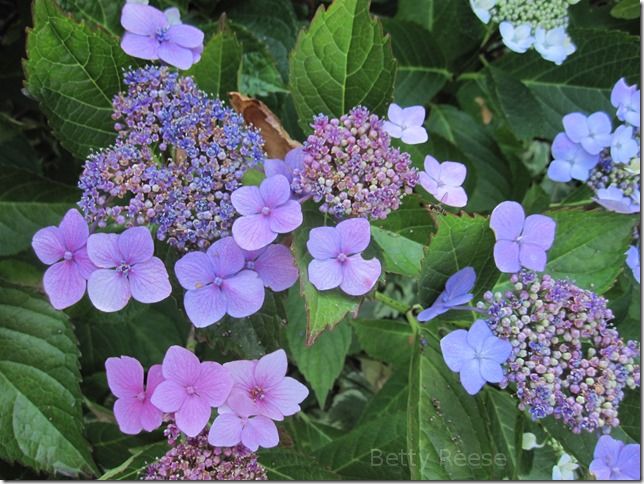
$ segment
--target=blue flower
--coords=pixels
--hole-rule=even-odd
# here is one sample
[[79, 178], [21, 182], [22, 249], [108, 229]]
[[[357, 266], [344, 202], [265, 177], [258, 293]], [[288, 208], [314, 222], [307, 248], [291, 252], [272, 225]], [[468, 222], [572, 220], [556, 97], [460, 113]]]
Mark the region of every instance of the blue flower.
[[614, 162], [619, 163], [629, 163], [633, 157], [639, 157], [639, 153], [640, 149], [637, 141], [633, 135], [633, 126], [620, 125], [615, 131], [612, 136], [610, 151], [611, 156]]
[[486, 382], [495, 383], [501, 382], [504, 377], [502, 365], [509, 357], [512, 351], [512, 346], [508, 341], [500, 339], [493, 334], [485, 321], [477, 320], [468, 331], [462, 329], [453, 331], [441, 339], [440, 344], [444, 360], [450, 370], [460, 373], [460, 380], [467, 393], [474, 395], [479, 392]]
[[611, 142], [611, 134], [612, 128], [609, 116], [603, 112], [596, 112], [586, 117], [582, 113], [574, 112], [563, 117], [563, 122], [566, 134], [574, 143], [580, 143], [587, 152], [592, 155], [597, 155], [606, 147], [610, 146]]
[[636, 127], [640, 127], [640, 91], [635, 85], [629, 86], [625, 81], [623, 77], [615, 85], [611, 93], [611, 103], [617, 110], [617, 118]]
[[596, 202], [598, 203], [608, 210], [618, 213], [630, 214], [631, 213], [638, 213], [640, 210], [640, 195], [639, 191], [634, 192], [632, 196], [628, 196], [624, 194], [623, 190], [615, 186], [610, 186], [607, 188], [601, 188], [596, 191]]
[[640, 252], [638, 246], [630, 246], [626, 253], [626, 264], [631, 270], [635, 279], [640, 283]]
[[548, 169], [548, 177], [554, 181], [561, 182], [567, 182], [576, 179], [582, 181], [588, 180], [591, 169], [595, 167], [599, 160], [599, 156], [590, 154], [585, 151], [580, 144], [572, 142], [565, 133], [559, 133], [554, 139], [551, 150], [554, 158]]
[[535, 39], [532, 35], [532, 28], [530, 24], [523, 24], [515, 26], [511, 23], [506, 21], [500, 23], [499, 30], [502, 36], [503, 43], [511, 50], [518, 53], [525, 53], [533, 44]]
[[452, 275], [446, 283], [445, 289], [438, 297], [431, 306], [420, 313], [417, 318], [419, 321], [426, 322], [446, 312], [452, 308], [465, 304], [474, 298], [471, 293], [476, 279], [476, 273], [472, 267], [465, 267]]

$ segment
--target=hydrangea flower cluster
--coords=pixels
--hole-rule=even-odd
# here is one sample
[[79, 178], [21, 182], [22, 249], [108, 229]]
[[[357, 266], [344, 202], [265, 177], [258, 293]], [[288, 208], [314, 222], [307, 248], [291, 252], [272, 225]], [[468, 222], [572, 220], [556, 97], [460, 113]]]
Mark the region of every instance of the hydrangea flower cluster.
[[171, 449], [163, 456], [148, 466], [143, 476], [143, 480], [189, 480], [193, 481], [206, 480], [267, 480], [266, 470], [257, 461], [257, 455], [242, 445], [231, 447], [214, 447], [209, 444], [207, 436], [208, 432], [207, 428], [194, 437], [189, 437], [184, 440], [179, 439], [180, 432], [176, 425], [170, 423], [164, 431]]
[[621, 78], [612, 89], [611, 102], [616, 109], [616, 118], [622, 122], [613, 132], [611, 118], [607, 113], [597, 112], [586, 116], [581, 113], [571, 113], [563, 117], [564, 132], [558, 134], [552, 145], [553, 160], [548, 169], [549, 178], [558, 182], [568, 182], [573, 179], [585, 182], [595, 191], [595, 200], [606, 209], [619, 213], [636, 213], [640, 211], [640, 98], [640, 90], [634, 85], [630, 86]]
[[128, 90], [116, 96], [113, 102], [115, 126], [118, 135], [116, 144], [88, 157], [78, 185], [83, 191], [80, 205], [88, 221], [104, 228], [110, 222], [126, 226], [150, 224], [158, 225], [157, 238], [180, 250], [205, 249], [215, 240], [229, 235], [236, 213], [231, 201], [231, 193], [241, 185], [241, 179], [246, 170], [264, 161], [263, 140], [258, 130], [245, 124], [241, 116], [217, 99], [212, 99], [199, 89], [191, 77], [182, 77], [165, 67], [149, 66], [126, 72], [124, 81]]
[[634, 388], [640, 385], [640, 368], [636, 361], [639, 356], [639, 345], [633, 341], [624, 342], [616, 329], [609, 324], [614, 314], [607, 308], [605, 299], [566, 280], [555, 280], [547, 275], [540, 277], [529, 270], [510, 276], [514, 288], [504, 294], [487, 292], [477, 307], [488, 312], [488, 323], [494, 334], [512, 344], [513, 350], [507, 365], [506, 377], [502, 385], [515, 384], [521, 410], [527, 408], [535, 420], [551, 415], [560, 420], [574, 432], [608, 429], [619, 424], [618, 409], [626, 388]]
[[390, 146], [390, 136], [385, 129], [383, 120], [363, 107], [359, 106], [339, 118], [330, 119], [322, 114], [315, 117], [312, 125], [313, 131], [304, 144], [304, 167], [293, 175], [292, 189], [297, 194], [309, 193], [316, 202], [322, 202], [319, 210], [337, 217], [364, 217], [374, 219], [384, 219], [393, 210], [398, 208], [403, 197], [411, 193], [418, 180], [417, 171], [412, 167], [410, 155]]
[[470, 0], [470, 4], [474, 12], [481, 21], [487, 23], [491, 20], [498, 23], [503, 42], [511, 50], [518, 53], [523, 53], [532, 47], [546, 60], [559, 65], [577, 49], [566, 32], [568, 24], [568, 7], [580, 0]]

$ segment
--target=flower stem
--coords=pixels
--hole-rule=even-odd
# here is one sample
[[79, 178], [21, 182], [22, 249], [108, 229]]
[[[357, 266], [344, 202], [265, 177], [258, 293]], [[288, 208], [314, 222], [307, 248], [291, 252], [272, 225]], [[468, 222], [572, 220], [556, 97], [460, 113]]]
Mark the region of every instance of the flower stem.
[[194, 353], [197, 344], [195, 331], [196, 332], [195, 326], [191, 326], [186, 343], [186, 348]]
[[375, 292], [375, 299], [389, 307], [403, 314], [408, 312], [410, 308], [404, 304], [391, 298], [380, 292]]
[[548, 208], [569, 207], [573, 207], [589, 205], [589, 204], [593, 203], [593, 200], [582, 200], [580, 201], [573, 202], [565, 203], [567, 202], [551, 203]]

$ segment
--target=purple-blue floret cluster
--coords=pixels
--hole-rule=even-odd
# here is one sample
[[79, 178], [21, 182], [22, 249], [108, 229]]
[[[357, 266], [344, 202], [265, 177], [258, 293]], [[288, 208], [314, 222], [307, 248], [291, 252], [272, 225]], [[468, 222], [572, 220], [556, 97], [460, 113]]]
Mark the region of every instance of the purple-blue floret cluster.
[[535, 420], [551, 415], [560, 420], [574, 432], [606, 430], [619, 425], [618, 409], [626, 388], [632, 389], [640, 385], [639, 346], [637, 342], [622, 340], [617, 330], [610, 324], [613, 314], [606, 304], [606, 300], [592, 292], [578, 287], [568, 280], [556, 280], [547, 275], [540, 276], [533, 272], [524, 270], [510, 278], [514, 289], [501, 294], [485, 293], [485, 302], [478, 303], [479, 308], [487, 310], [489, 316], [488, 323], [494, 334], [512, 343], [513, 350], [506, 367], [506, 378], [502, 386], [515, 385], [521, 409], [527, 409]]
[[236, 213], [230, 201], [230, 193], [238, 188], [247, 169], [263, 162], [265, 155], [263, 149], [264, 142], [258, 130], [245, 124], [242, 117], [218, 99], [212, 99], [199, 89], [191, 77], [182, 77], [165, 67], [148, 66], [126, 72], [124, 80], [127, 90], [117, 95], [113, 102], [115, 126], [118, 136], [114, 146], [89, 156], [79, 182], [83, 195], [79, 204], [87, 220], [103, 227], [110, 223], [127, 226], [149, 224], [157, 225], [157, 238], [180, 250], [205, 249], [214, 241], [228, 235]]

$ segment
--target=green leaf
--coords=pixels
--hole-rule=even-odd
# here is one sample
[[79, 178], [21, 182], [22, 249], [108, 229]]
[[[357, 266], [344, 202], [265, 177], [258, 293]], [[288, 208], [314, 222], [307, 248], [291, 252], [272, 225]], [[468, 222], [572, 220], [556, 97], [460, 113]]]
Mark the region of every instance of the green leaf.
[[221, 30], [207, 42], [199, 62], [193, 65], [186, 74], [193, 76], [200, 88], [215, 97], [225, 99], [229, 91], [237, 91], [241, 72], [242, 52], [242, 47], [235, 34], [223, 23]]
[[308, 454], [312, 451], [316, 450], [332, 441], [337, 437], [343, 434], [343, 431], [320, 422], [303, 412], [300, 412], [284, 421], [284, 426], [288, 429], [289, 435], [295, 448]]
[[477, 215], [473, 216], [465, 214], [459, 216], [447, 215], [440, 218], [437, 233], [432, 239], [423, 265], [423, 269], [419, 283], [419, 301], [426, 306], [437, 298], [444, 289], [447, 279], [457, 271], [467, 266], [473, 267], [476, 272], [476, 284], [473, 292], [475, 299], [485, 291], [491, 288], [499, 277], [493, 258], [494, 234], [490, 228], [488, 219]]
[[411, 329], [409, 325], [398, 321], [385, 319], [381, 320], [374, 320], [356, 319], [351, 322], [361, 347], [369, 356], [378, 360], [402, 367], [407, 366], [411, 354], [414, 349]]
[[512, 479], [517, 479], [520, 457], [522, 453], [523, 421], [522, 413], [517, 409], [517, 400], [507, 392], [497, 390], [490, 386], [485, 387], [486, 407], [491, 434], [498, 449], [502, 449], [503, 454], [509, 457], [506, 466], [506, 475], [511, 476]]
[[120, 24], [120, 15], [122, 7], [121, 3], [110, 0], [60, 0], [60, 4], [63, 9], [72, 13], [78, 18], [101, 26], [116, 37], [120, 37], [123, 33], [123, 29]]
[[640, 17], [640, 4], [639, 0], [621, 0], [611, 9], [610, 13], [613, 17], [627, 20], [636, 19]]
[[612, 286], [623, 267], [626, 252], [632, 239], [632, 229], [637, 220], [636, 216], [621, 215], [603, 210], [584, 211], [578, 210], [563, 210], [546, 213], [557, 222], [555, 241], [548, 254], [548, 263], [545, 272], [556, 278], [568, 278], [576, 282], [578, 286], [602, 294]]
[[[385, 416], [390, 416], [398, 414], [407, 410], [408, 398], [408, 369], [405, 368], [400, 371], [394, 371], [393, 375], [386, 381], [384, 385], [373, 398], [369, 400], [358, 422], [359, 425]], [[409, 351], [407, 356], [411, 356], [411, 351]]]
[[347, 323], [338, 325], [331, 331], [327, 331], [320, 335], [312, 346], [306, 346], [306, 313], [303, 301], [299, 294], [297, 287], [292, 287], [289, 293], [287, 312], [288, 325], [286, 329], [290, 352], [298, 368], [314, 390], [319, 406], [323, 408], [328, 394], [335, 381], [342, 371], [345, 359], [351, 343], [351, 328]]
[[381, 25], [369, 16], [369, 0], [337, 0], [326, 9], [321, 6], [312, 21], [308, 30], [300, 33], [290, 59], [290, 85], [301, 125], [307, 132], [313, 116], [322, 113], [338, 118], [355, 106], [362, 105], [377, 113], [382, 112], [391, 99], [396, 67], [391, 48], [390, 39], [383, 34]]
[[36, 173], [40, 173], [41, 169], [41, 159], [32, 146], [29, 140], [21, 130], [0, 114], [0, 163], [3, 167], [8, 166]]
[[80, 377], [76, 341], [68, 319], [64, 313], [53, 310], [47, 302], [26, 292], [0, 287], [0, 409], [0, 432], [2, 436], [0, 443], [0, 458], [10, 463], [17, 462], [37, 470], [64, 476], [94, 475], [97, 471], [89, 451], [89, 446], [82, 433], [81, 393], [79, 386]]
[[259, 462], [266, 469], [269, 480], [295, 480], [299, 481], [316, 480], [337, 480], [341, 477], [329, 470], [322, 467], [313, 457], [286, 448], [279, 447], [271, 449], [263, 449], [259, 451], [258, 458]]
[[83, 159], [93, 150], [109, 145], [115, 139], [116, 133], [113, 129], [112, 110], [112, 98], [121, 88], [122, 69], [135, 64], [121, 49], [117, 38], [100, 29], [92, 30], [85, 24], [80, 24], [65, 15], [53, 0], [35, 0], [33, 8], [35, 26], [28, 37], [27, 46], [28, 59], [25, 64], [27, 87], [31, 95], [39, 101], [41, 109], [45, 113], [56, 136], [64, 147], [77, 157]]
[[91, 444], [95, 461], [104, 469], [116, 467], [131, 456], [130, 449], [143, 446], [143, 445], [159, 441], [160, 436], [160, 432], [151, 433], [145, 432], [138, 435], [129, 435], [122, 433], [115, 423], [95, 421], [89, 423], [86, 428], [86, 435]]
[[372, 223], [372, 227], [378, 227], [390, 233], [397, 234], [417, 243], [426, 245], [431, 235], [435, 230], [435, 223], [431, 213], [419, 195], [413, 194], [404, 198], [400, 208], [395, 211], [384, 220], [379, 220]]
[[[632, 36], [620, 31], [581, 29], [572, 29], [570, 33], [578, 50], [569, 57], [563, 65], [558, 66], [544, 60], [535, 52], [507, 55], [494, 64], [528, 87], [540, 105], [543, 116], [541, 120], [541, 129], [536, 133], [539, 137], [552, 138], [563, 129], [561, 118], [568, 113], [578, 111], [589, 113], [597, 111], [615, 112], [610, 103], [610, 91], [618, 79], [625, 77], [632, 82], [639, 79], [639, 68], [640, 56], [639, 37]], [[507, 102], [522, 106], [524, 101], [519, 91], [508, 91], [501, 94], [507, 98]]]
[[154, 462], [158, 458], [164, 455], [169, 450], [169, 446], [166, 441], [163, 441], [136, 448], [131, 450], [131, 456], [118, 466], [111, 469], [99, 477], [99, 480], [138, 480], [142, 472], [146, 469], [148, 465]]
[[373, 226], [371, 232], [374, 242], [381, 248], [381, 255], [379, 258], [383, 264], [384, 271], [412, 277], [416, 276], [420, 272], [422, 261], [425, 255], [423, 245], [392, 232]]
[[438, 46], [434, 44], [431, 34], [423, 28], [411, 22], [385, 19], [383, 25], [385, 32], [391, 35], [393, 52], [398, 63], [394, 96], [395, 101], [403, 106], [428, 104], [432, 99], [451, 78], [451, 73], [446, 67], [446, 61]]

